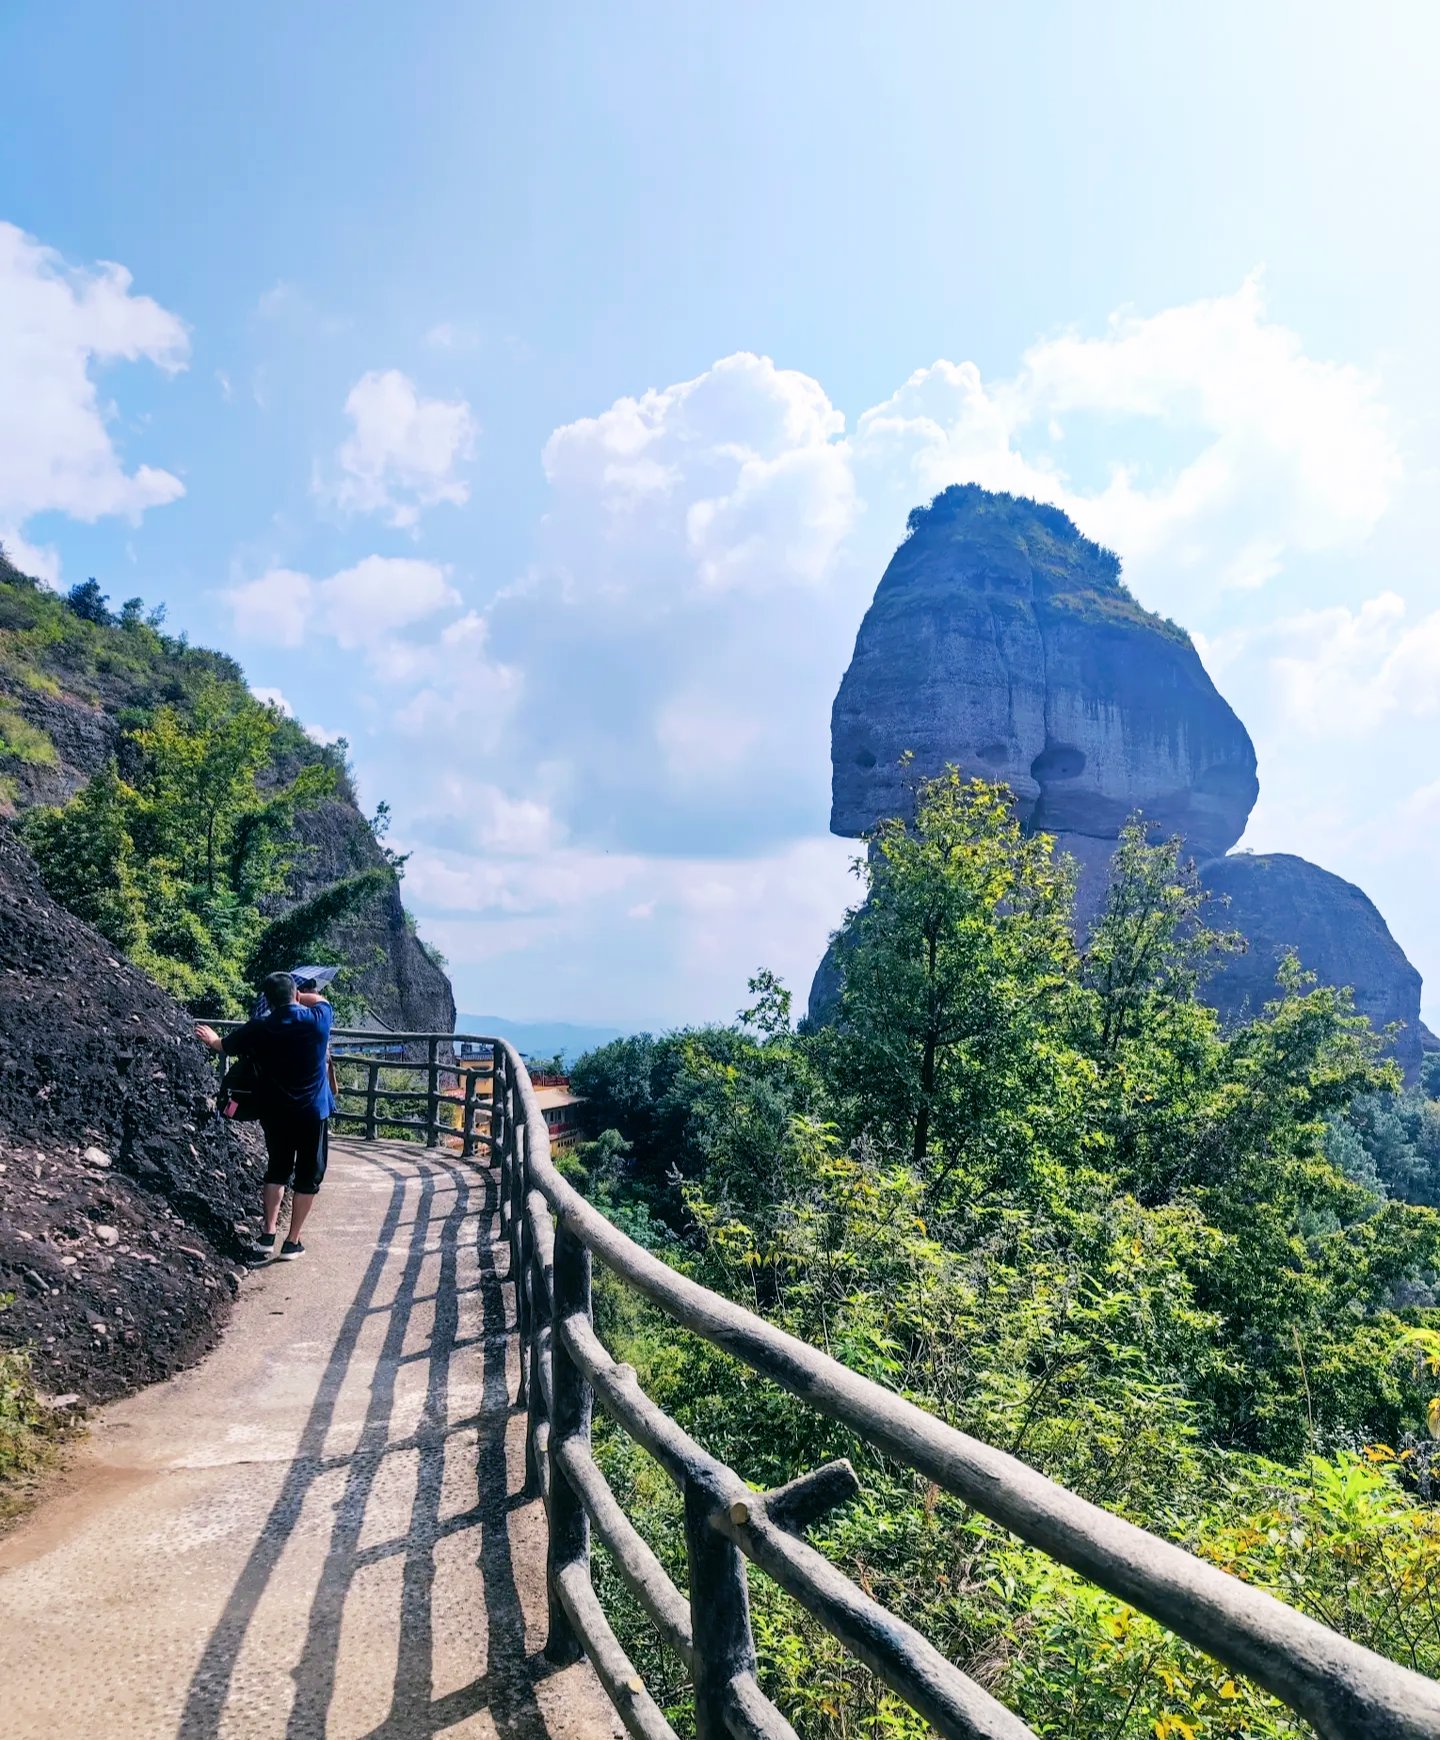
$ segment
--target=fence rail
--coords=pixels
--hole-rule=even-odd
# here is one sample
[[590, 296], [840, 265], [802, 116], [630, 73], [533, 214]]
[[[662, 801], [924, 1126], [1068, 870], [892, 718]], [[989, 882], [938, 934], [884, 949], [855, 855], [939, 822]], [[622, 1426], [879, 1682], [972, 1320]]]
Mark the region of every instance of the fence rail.
[[[1381, 1657], [1204, 1561], [1087, 1501], [673, 1270], [627, 1238], [565, 1181], [552, 1164], [547, 1128], [524, 1063], [503, 1039], [483, 1039], [492, 1057], [489, 1128], [481, 1142], [499, 1170], [501, 1230], [509, 1245], [520, 1353], [519, 1402], [527, 1411], [527, 1475], [547, 1511], [548, 1657], [561, 1665], [587, 1655], [627, 1730], [639, 1740], [674, 1740], [673, 1731], [613, 1633], [592, 1585], [590, 1558], [594, 1536], [692, 1679], [698, 1740], [796, 1740], [786, 1716], [761, 1692], [750, 1620], [747, 1560], [760, 1567], [941, 1734], [956, 1740], [1035, 1740], [1025, 1723], [805, 1541], [805, 1529], [861, 1490], [849, 1462], [832, 1462], [767, 1493], [755, 1492], [645, 1395], [633, 1370], [613, 1360], [594, 1329], [591, 1290], [595, 1262], [671, 1318], [999, 1524], [1272, 1693], [1329, 1740], [1440, 1740], [1440, 1684]], [[592, 1455], [591, 1426], [595, 1402], [673, 1479], [682, 1494], [689, 1590], [678, 1588], [625, 1514]], [[443, 1043], [450, 1036], [414, 1035], [406, 1040]]]
[[[494, 1042], [492, 1153], [500, 1168], [502, 1229], [511, 1246], [531, 1472], [545, 1499], [549, 1522], [550, 1658], [562, 1663], [587, 1653], [627, 1729], [640, 1740], [666, 1740], [672, 1731], [615, 1639], [593, 1592], [589, 1567], [592, 1530], [668, 1645], [690, 1669], [699, 1740], [791, 1740], [794, 1730], [758, 1687], [745, 1561], [757, 1564], [941, 1734], [969, 1740], [1023, 1740], [1032, 1730], [805, 1541], [804, 1529], [860, 1490], [849, 1463], [831, 1463], [766, 1494], [754, 1492], [644, 1395], [632, 1370], [613, 1361], [595, 1333], [591, 1304], [591, 1264], [597, 1261], [668, 1316], [1016, 1534], [1271, 1692], [1328, 1740], [1436, 1740], [1440, 1735], [1440, 1685], [1360, 1646], [1187, 1552], [1101, 1509], [669, 1268], [623, 1235], [561, 1177], [551, 1162], [546, 1127], [523, 1063], [511, 1046]], [[594, 1401], [657, 1461], [682, 1492], [690, 1588], [682, 1593], [628, 1520], [592, 1457], [590, 1426]]]
[[[331, 1121], [347, 1133], [372, 1141], [381, 1136], [421, 1137], [432, 1150], [446, 1138], [459, 1140], [463, 1156], [472, 1157], [488, 1142], [492, 1095], [491, 1072], [494, 1041], [476, 1035], [371, 1031], [332, 1029], [331, 1046], [338, 1082], [337, 1106]], [[458, 1055], [459, 1046], [482, 1046], [487, 1056]], [[236, 1021], [212, 1022], [222, 1033], [243, 1024]], [[423, 1108], [421, 1115], [411, 1116], [406, 1108]]]

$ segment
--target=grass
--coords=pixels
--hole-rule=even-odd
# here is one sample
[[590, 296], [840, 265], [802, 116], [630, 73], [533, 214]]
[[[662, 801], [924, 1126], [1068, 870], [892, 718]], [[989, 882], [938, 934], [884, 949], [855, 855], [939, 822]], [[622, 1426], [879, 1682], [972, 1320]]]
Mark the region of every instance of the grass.
[[0, 758], [8, 758], [32, 765], [54, 766], [58, 758], [55, 747], [45, 732], [32, 725], [10, 707], [0, 704]]
[[[0, 1527], [28, 1507], [38, 1478], [57, 1464], [62, 1447], [75, 1430], [69, 1414], [47, 1407], [35, 1386], [29, 1355], [23, 1348], [0, 1349]], [[7, 1308], [12, 1296], [0, 1297], [0, 1310]]]

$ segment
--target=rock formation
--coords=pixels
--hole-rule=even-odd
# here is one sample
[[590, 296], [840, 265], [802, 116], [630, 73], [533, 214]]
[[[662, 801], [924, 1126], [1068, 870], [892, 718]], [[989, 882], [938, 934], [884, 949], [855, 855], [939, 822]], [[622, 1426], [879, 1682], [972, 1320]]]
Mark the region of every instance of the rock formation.
[[[949, 766], [1011, 786], [1028, 829], [1052, 833], [1080, 867], [1076, 917], [1083, 932], [1103, 902], [1114, 844], [1128, 816], [1139, 811], [1157, 835], [1181, 835], [1210, 886], [1232, 898], [1227, 923], [1254, 939], [1250, 954], [1232, 960], [1212, 984], [1214, 1001], [1231, 1018], [1273, 996], [1275, 964], [1288, 946], [1326, 982], [1353, 985], [1360, 1008], [1381, 1024], [1405, 1022], [1397, 1053], [1410, 1071], [1419, 1065], [1419, 978], [1363, 893], [1301, 859], [1224, 856], [1240, 837], [1258, 793], [1254, 748], [1242, 723], [1214, 687], [1185, 631], [1139, 606], [1122, 583], [1118, 558], [1088, 540], [1054, 507], [966, 485], [952, 487], [910, 516], [909, 534], [891, 560], [864, 620], [832, 710], [832, 831], [862, 837], [884, 817], [906, 813], [913, 781]], [[811, 995], [811, 1019], [826, 1019], [838, 994], [841, 969], [831, 950], [821, 964]]]
[[1200, 865], [1203, 885], [1229, 903], [1216, 923], [1241, 933], [1248, 943], [1245, 954], [1229, 958], [1209, 987], [1209, 997], [1227, 1021], [1246, 1019], [1276, 995], [1276, 974], [1284, 954], [1293, 949], [1303, 965], [1328, 983], [1353, 987], [1357, 1007], [1377, 1030], [1402, 1023], [1392, 1051], [1411, 1081], [1420, 1069], [1424, 1031], [1419, 1019], [1421, 976], [1394, 940], [1379, 911], [1361, 889], [1296, 855], [1238, 853]]
[[1054, 833], [1082, 865], [1082, 908], [1087, 917], [1103, 887], [1113, 843], [1128, 816], [1139, 809], [1165, 833], [1180, 833], [1201, 857], [1221, 855], [1239, 839], [1258, 790], [1253, 747], [1245, 729], [1211, 682], [1185, 632], [1142, 609], [1122, 586], [1117, 558], [1084, 538], [1059, 509], [957, 485], [911, 516], [911, 532], [889, 565], [862, 625], [832, 712], [832, 831], [863, 836], [884, 816], [904, 813], [913, 775], [934, 776], [949, 763], [1012, 787], [1028, 826]]
[[[361, 915], [338, 925], [330, 941], [348, 964], [344, 977], [346, 991], [361, 998], [372, 1015], [385, 1026], [397, 1031], [453, 1033], [456, 1005], [448, 976], [415, 934], [404, 908], [400, 884], [396, 882]], [[305, 899], [334, 881], [383, 864], [384, 856], [374, 834], [348, 793], [296, 815], [294, 832], [308, 849], [291, 875], [290, 893], [294, 899]]]

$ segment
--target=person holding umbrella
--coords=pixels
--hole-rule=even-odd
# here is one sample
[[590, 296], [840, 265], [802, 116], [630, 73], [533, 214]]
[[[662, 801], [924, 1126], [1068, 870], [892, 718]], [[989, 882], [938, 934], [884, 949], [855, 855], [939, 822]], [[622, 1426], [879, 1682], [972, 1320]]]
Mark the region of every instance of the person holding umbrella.
[[[251, 1252], [252, 1262], [294, 1261], [305, 1253], [300, 1235], [323, 1181], [327, 1157], [327, 1122], [334, 1105], [328, 1047], [334, 1012], [316, 985], [321, 975], [333, 979], [334, 969], [300, 968], [297, 974], [276, 971], [263, 980], [256, 1016], [224, 1038], [206, 1024], [196, 1024], [196, 1037], [211, 1050], [248, 1058], [255, 1072], [259, 1120], [266, 1143], [268, 1163], [263, 1192], [264, 1227]], [[285, 1190], [294, 1185], [289, 1230], [277, 1253], [275, 1247]]]

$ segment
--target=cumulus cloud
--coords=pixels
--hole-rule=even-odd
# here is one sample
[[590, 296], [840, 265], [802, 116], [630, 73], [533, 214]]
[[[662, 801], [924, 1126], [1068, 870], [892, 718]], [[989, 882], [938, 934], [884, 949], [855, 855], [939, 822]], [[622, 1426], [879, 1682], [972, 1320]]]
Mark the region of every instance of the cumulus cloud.
[[185, 492], [174, 474], [145, 463], [127, 471], [114, 441], [114, 409], [101, 398], [96, 371], [109, 364], [145, 361], [170, 374], [186, 367], [189, 337], [182, 322], [152, 298], [133, 293], [131, 273], [116, 263], [78, 268], [12, 224], [0, 223], [0, 533], [31, 568], [53, 578], [57, 567], [52, 552], [37, 552], [19, 536], [29, 517], [58, 511], [88, 523], [115, 514], [137, 522], [146, 509], [172, 502]]
[[321, 581], [293, 569], [273, 568], [255, 579], [230, 588], [224, 595], [238, 635], [290, 648], [302, 645], [312, 633], [327, 636], [345, 650], [373, 650], [377, 663], [383, 665], [397, 631], [410, 626], [460, 601], [444, 566], [420, 559], [371, 556]]
[[[722, 360], [696, 379], [619, 400], [604, 413], [558, 428], [544, 450], [544, 466], [556, 498], [549, 520], [553, 555], [578, 587], [616, 597], [652, 588], [662, 592], [745, 590], [769, 593], [783, 585], [819, 586], [825, 582], [837, 550], [853, 526], [858, 506], [849, 454], [841, 441], [845, 420], [814, 379], [744, 352]], [[598, 531], [603, 539], [598, 549], [581, 540]]]
[[1362, 603], [1357, 610], [1339, 606], [1282, 619], [1259, 638], [1270, 647], [1269, 664], [1287, 718], [1314, 735], [1372, 733], [1393, 716], [1430, 719], [1440, 712], [1440, 610], [1412, 622], [1405, 600], [1389, 590]]
[[[1352, 547], [1367, 537], [1393, 499], [1404, 468], [1377, 379], [1359, 368], [1309, 357], [1297, 333], [1268, 318], [1261, 279], [1255, 274], [1232, 295], [1206, 299], [1148, 316], [1117, 312], [1101, 336], [1062, 335], [1031, 346], [1014, 378], [986, 386], [974, 364], [938, 361], [858, 420], [856, 450], [862, 476], [927, 497], [949, 482], [971, 481], [1056, 502], [1090, 535], [1123, 554], [1131, 580], [1162, 607], [1194, 601], [1197, 582], [1205, 594], [1262, 585], [1278, 573], [1291, 553]], [[1077, 472], [1100, 471], [1101, 481], [1084, 483]]]
[[317, 481], [317, 492], [345, 513], [380, 514], [391, 526], [414, 527], [423, 511], [444, 502], [462, 506], [469, 498], [469, 487], [456, 468], [472, 456], [477, 426], [467, 402], [423, 398], [410, 378], [397, 369], [366, 372], [350, 391], [344, 407], [353, 429], [336, 454], [336, 476], [328, 482]]

